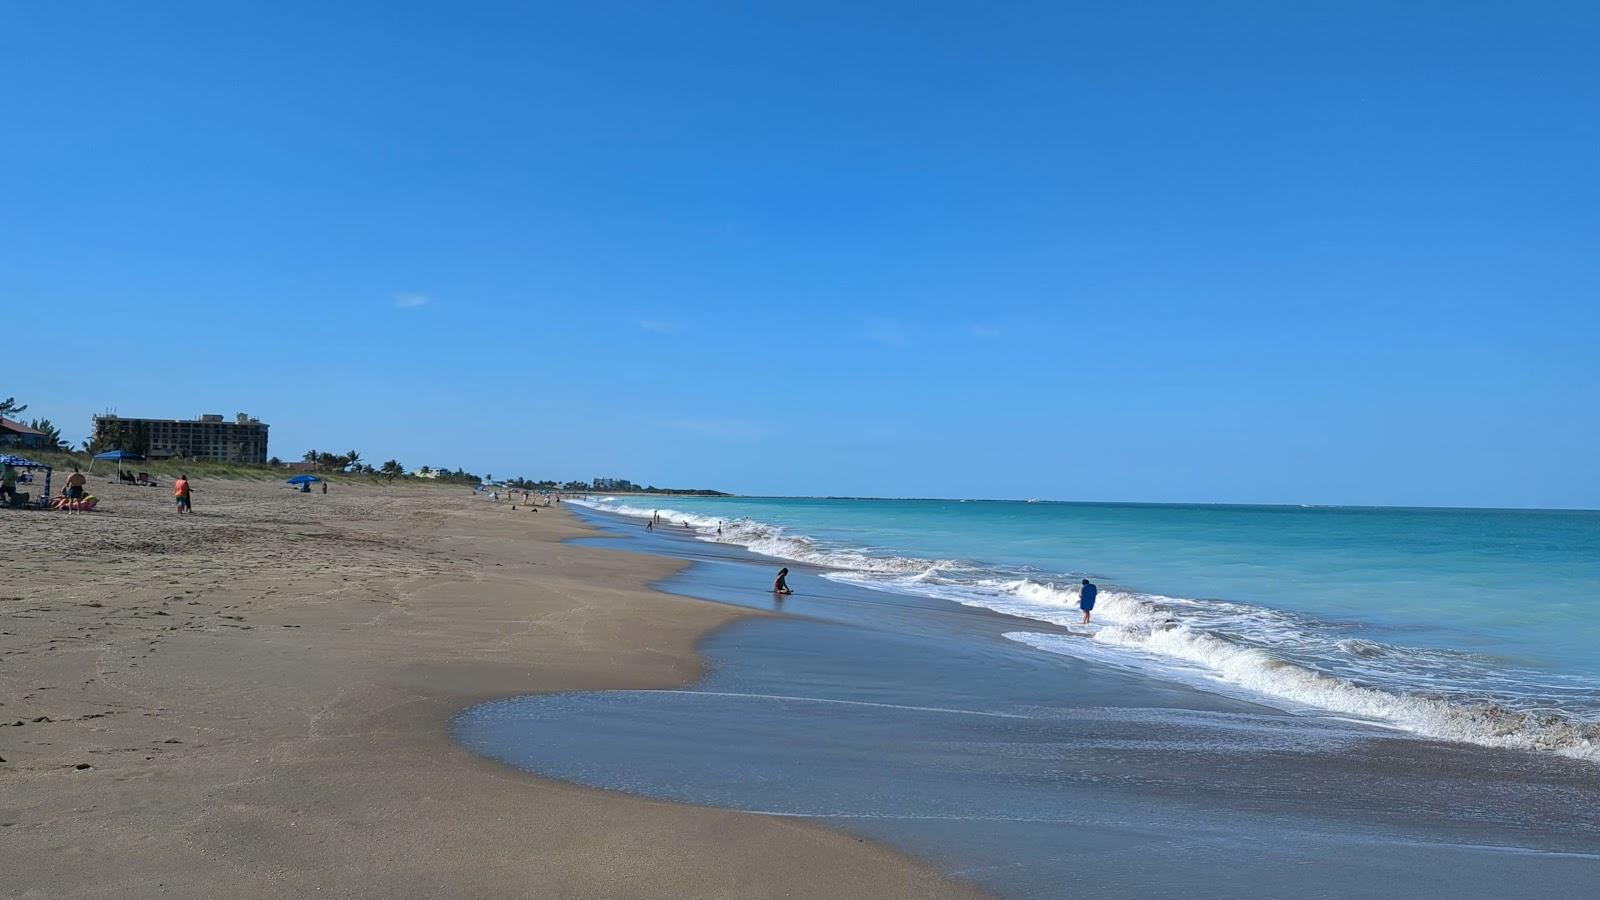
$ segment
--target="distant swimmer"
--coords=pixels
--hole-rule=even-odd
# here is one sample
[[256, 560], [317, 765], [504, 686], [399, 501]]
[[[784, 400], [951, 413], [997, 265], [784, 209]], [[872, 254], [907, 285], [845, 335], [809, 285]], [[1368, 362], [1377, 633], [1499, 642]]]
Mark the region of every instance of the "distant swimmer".
[[781, 595], [788, 595], [793, 593], [792, 589], [788, 586], [786, 580], [789, 570], [785, 567], [779, 570], [773, 588], [773, 593]]
[[654, 521], [655, 520], [651, 519], [647, 520], [646, 527], [647, 531], [653, 531], [654, 525]]
[[717, 535], [720, 537], [723, 533], [722, 524], [720, 520], [717, 527]]
[[1087, 579], [1083, 579], [1080, 594], [1079, 606], [1083, 613], [1082, 624], [1090, 624], [1091, 614], [1097, 598], [1097, 587]]

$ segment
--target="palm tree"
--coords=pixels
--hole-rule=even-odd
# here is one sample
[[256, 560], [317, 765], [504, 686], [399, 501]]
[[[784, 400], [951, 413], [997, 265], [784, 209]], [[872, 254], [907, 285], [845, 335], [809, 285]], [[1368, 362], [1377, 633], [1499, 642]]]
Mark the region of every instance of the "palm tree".
[[349, 468], [353, 471], [357, 469], [357, 465], [361, 459], [361, 454], [357, 451], [351, 450], [344, 453], [344, 466]]
[[48, 450], [61, 451], [70, 451], [72, 447], [69, 441], [64, 440], [60, 432], [48, 418], [33, 420], [28, 426], [43, 433], [43, 448]]
[[404, 468], [396, 459], [390, 459], [381, 465], [379, 472], [387, 477], [391, 480], [404, 474]]
[[303, 461], [309, 463], [317, 463], [321, 455], [315, 449], [311, 449], [306, 451], [302, 458]]

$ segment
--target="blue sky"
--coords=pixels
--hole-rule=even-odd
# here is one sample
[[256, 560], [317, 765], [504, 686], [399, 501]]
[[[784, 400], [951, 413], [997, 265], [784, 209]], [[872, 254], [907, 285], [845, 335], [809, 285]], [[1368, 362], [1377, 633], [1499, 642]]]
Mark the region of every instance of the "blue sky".
[[271, 422], [273, 453], [294, 458], [311, 446], [533, 478], [606, 476], [752, 492], [1156, 500], [1600, 507], [1600, 8], [1590, 4], [803, 3], [7, 4], [0, 48], [0, 298], [11, 309], [0, 386], [81, 439], [95, 411], [164, 416], [247, 410]]

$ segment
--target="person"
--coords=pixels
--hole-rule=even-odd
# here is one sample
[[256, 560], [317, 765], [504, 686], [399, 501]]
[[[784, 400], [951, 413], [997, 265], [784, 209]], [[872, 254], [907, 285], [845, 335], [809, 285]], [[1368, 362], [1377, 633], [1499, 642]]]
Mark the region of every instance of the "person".
[[84, 498], [85, 494], [86, 477], [80, 472], [77, 466], [73, 466], [73, 471], [66, 481], [65, 495], [68, 501], [68, 512], [76, 512], [75, 504]]
[[10, 462], [5, 462], [0, 473], [0, 500], [8, 504], [15, 504], [17, 500], [17, 492], [16, 488], [18, 475], [17, 471]]
[[1095, 605], [1098, 591], [1097, 587], [1087, 579], [1083, 579], [1081, 584], [1079, 606], [1083, 613], [1082, 624], [1090, 624], [1091, 614]]
[[720, 538], [723, 533], [722, 524], [719, 519], [717, 530], [717, 534]]
[[324, 480], [321, 484], [321, 491], [325, 496], [328, 492], [328, 482]]
[[173, 483], [175, 505], [179, 514], [192, 513], [191, 489], [186, 473], [182, 473]]
[[648, 519], [646, 525], [647, 531], [653, 531], [654, 523], [654, 519]]
[[789, 570], [785, 567], [780, 569], [775, 580], [773, 588], [774, 593], [780, 595], [788, 595], [793, 593], [792, 589], [788, 586], [786, 580]]

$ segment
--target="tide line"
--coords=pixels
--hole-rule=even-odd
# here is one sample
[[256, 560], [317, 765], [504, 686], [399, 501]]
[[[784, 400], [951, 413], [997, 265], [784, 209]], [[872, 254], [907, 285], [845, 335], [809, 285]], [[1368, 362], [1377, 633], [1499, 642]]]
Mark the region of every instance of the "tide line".
[[985, 717], [1025, 720], [1030, 720], [1032, 716], [999, 712], [896, 704], [838, 699], [749, 693], [682, 690], [617, 690], [604, 692], [608, 694], [665, 694], [704, 697], [719, 697], [830, 704]]

